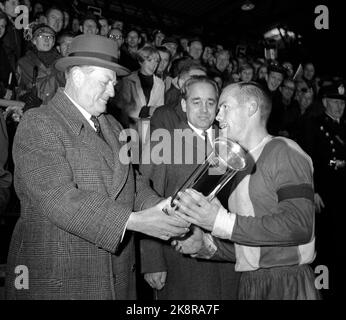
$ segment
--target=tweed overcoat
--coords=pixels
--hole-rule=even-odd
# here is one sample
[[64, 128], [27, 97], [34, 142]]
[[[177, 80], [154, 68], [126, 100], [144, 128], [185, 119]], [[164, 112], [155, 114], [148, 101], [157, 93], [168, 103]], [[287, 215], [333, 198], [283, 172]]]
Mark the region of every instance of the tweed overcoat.
[[[8, 257], [6, 287], [6, 298], [11, 299], [132, 299], [136, 298], [134, 265], [135, 259], [134, 245], [131, 232], [126, 232], [123, 241], [122, 236], [127, 221], [132, 211], [146, 208], [158, 202], [159, 198], [155, 194], [140, 178], [134, 178], [131, 165], [122, 163], [119, 159], [119, 152], [123, 146], [118, 139], [121, 126], [111, 115], [102, 114], [99, 119], [105, 140], [99, 137], [87, 121], [60, 88], [54, 98], [45, 106], [27, 111], [19, 125], [14, 142], [13, 151], [15, 166], [15, 187], [21, 203], [21, 215], [13, 233]], [[15, 267], [22, 264], [28, 268], [29, 289], [17, 290]]]

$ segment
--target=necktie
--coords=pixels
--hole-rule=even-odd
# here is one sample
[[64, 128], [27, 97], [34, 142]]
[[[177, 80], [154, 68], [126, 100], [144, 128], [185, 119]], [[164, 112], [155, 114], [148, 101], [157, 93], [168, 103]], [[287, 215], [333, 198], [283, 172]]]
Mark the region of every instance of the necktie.
[[92, 115], [94, 116], [91, 116], [90, 120], [93, 122], [96, 130], [96, 132], [103, 140], [104, 138], [102, 134], [101, 127], [99, 121], [96, 116]]
[[213, 148], [208, 137], [208, 135], [207, 131], [203, 131], [203, 135], [205, 140], [205, 158], [207, 158], [211, 152], [212, 152]]

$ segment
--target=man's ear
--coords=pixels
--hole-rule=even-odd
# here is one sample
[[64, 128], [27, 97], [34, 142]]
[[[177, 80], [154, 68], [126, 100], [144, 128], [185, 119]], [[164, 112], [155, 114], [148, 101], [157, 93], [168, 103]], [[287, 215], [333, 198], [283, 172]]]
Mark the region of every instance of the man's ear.
[[186, 103], [185, 99], [181, 99], [181, 105], [182, 109], [186, 114]]
[[254, 100], [250, 100], [246, 103], [248, 110], [248, 116], [251, 117], [256, 114], [259, 108], [258, 103]]
[[322, 103], [325, 109], [327, 107], [327, 103], [326, 98], [323, 98], [322, 101]]

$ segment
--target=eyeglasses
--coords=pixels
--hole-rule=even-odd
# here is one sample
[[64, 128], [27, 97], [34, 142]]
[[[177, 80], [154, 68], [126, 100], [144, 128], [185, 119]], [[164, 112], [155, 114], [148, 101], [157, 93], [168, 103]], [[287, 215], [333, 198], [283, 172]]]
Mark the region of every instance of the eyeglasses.
[[53, 35], [47, 35], [41, 34], [37, 36], [39, 37], [37, 38], [40, 38], [44, 40], [53, 40], [53, 41], [55, 40], [55, 36]]
[[123, 39], [123, 36], [121, 35], [115, 35], [111, 34], [110, 36], [109, 34], [109, 38], [113, 40]]

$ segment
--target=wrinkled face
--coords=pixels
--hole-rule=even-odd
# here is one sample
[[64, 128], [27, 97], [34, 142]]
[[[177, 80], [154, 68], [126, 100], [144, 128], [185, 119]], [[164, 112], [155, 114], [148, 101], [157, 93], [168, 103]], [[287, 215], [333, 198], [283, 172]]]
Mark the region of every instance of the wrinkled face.
[[109, 37], [111, 39], [117, 43], [119, 50], [124, 41], [123, 36], [121, 31], [117, 29], [112, 29], [114, 30], [111, 30]]
[[244, 136], [248, 121], [248, 115], [247, 117], [246, 107], [238, 102], [237, 95], [237, 88], [226, 88], [222, 93], [219, 100], [219, 111], [217, 115], [216, 119], [219, 123], [221, 130], [221, 135], [229, 138], [237, 142], [242, 140]]
[[163, 33], [159, 32], [155, 35], [154, 41], [154, 45], [157, 46], [161, 46], [163, 39], [164, 41], [165, 35]]
[[159, 66], [158, 64], [157, 72], [160, 73], [164, 72], [168, 66], [169, 62], [169, 54], [165, 52], [159, 51], [160, 59]]
[[253, 77], [253, 73], [254, 73], [252, 68], [248, 68], [250, 69], [245, 69], [241, 71], [240, 76], [240, 81], [249, 82], [251, 81]]
[[71, 43], [72, 43], [73, 37], [67, 36], [66, 35], [62, 41], [59, 46], [60, 50], [60, 54], [64, 57], [66, 57], [68, 55]]
[[201, 43], [202, 42], [197, 41], [193, 41], [190, 46], [189, 48], [189, 52], [190, 56], [194, 59], [200, 59], [201, 56], [203, 51], [203, 47]]
[[170, 52], [172, 57], [174, 57], [176, 53], [177, 49], [177, 44], [175, 43], [166, 43], [162, 45], [167, 48]]
[[229, 55], [225, 53], [221, 53], [223, 54], [219, 54], [216, 58], [216, 66], [218, 70], [222, 71], [226, 70], [227, 67], [229, 63]]
[[283, 85], [280, 87], [280, 91], [284, 99], [289, 100], [291, 100], [293, 96], [295, 89], [295, 83], [292, 81], [284, 81]]
[[47, 24], [57, 33], [59, 33], [62, 29], [64, 22], [64, 18], [63, 13], [59, 10], [54, 9], [53, 11], [52, 9], [47, 17]]
[[326, 111], [329, 115], [336, 119], [340, 119], [343, 115], [345, 108], [345, 101], [340, 99], [324, 98], [323, 101]]
[[84, 21], [82, 29], [83, 34], [85, 34], [96, 35], [98, 31], [97, 25], [95, 21], [91, 19], [89, 19]]
[[267, 81], [269, 90], [271, 91], [275, 91], [281, 84], [283, 80], [283, 76], [281, 73], [277, 72], [275, 72], [271, 71], [268, 76], [268, 80]]
[[195, 127], [199, 129], [205, 130], [209, 128], [212, 124], [215, 118], [216, 113], [217, 101], [217, 94], [214, 88], [211, 84], [199, 82], [191, 85], [188, 91], [188, 96], [186, 100], [182, 99], [181, 103], [182, 109], [186, 114], [188, 121]]
[[114, 96], [114, 87], [116, 83], [116, 74], [114, 71], [100, 67], [90, 67], [92, 71], [85, 72], [82, 68], [78, 68], [78, 72], [76, 76], [75, 85], [78, 91], [74, 94], [79, 98], [76, 102], [92, 115], [98, 116], [106, 111], [106, 105], [109, 98]]
[[17, 16], [17, 13], [15, 13], [15, 8], [19, 5], [19, 1], [17, 0], [6, 0], [4, 4], [4, 10], [6, 14], [13, 18]]
[[0, 19], [0, 39], [2, 38], [6, 30], [6, 20], [4, 19]]
[[140, 62], [141, 68], [141, 73], [145, 75], [153, 75], [159, 63], [160, 57], [158, 54], [152, 54], [152, 55], [148, 57], [141, 63]]
[[107, 20], [105, 19], [101, 19], [100, 21], [99, 19], [100, 28], [101, 26], [100, 31], [100, 35], [105, 36], [107, 36], [109, 29], [109, 25]]
[[55, 36], [49, 33], [43, 32], [43, 33], [34, 38], [32, 42], [36, 47], [38, 51], [45, 52], [50, 51], [54, 45], [55, 41]]
[[130, 48], [135, 48], [139, 46], [140, 40], [139, 36], [136, 31], [132, 31], [128, 33], [126, 40], [127, 43]]
[[315, 69], [313, 65], [313, 64], [309, 64], [311, 63], [305, 65], [303, 73], [305, 78], [308, 80], [314, 79], [313, 78], [315, 74]]

